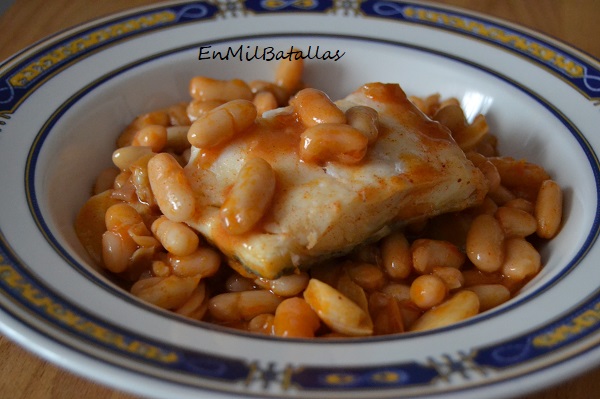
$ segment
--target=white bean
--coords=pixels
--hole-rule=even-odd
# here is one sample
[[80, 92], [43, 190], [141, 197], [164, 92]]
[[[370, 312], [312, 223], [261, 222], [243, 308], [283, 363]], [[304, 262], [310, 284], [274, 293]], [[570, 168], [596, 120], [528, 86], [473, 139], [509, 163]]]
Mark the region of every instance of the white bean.
[[480, 305], [477, 294], [471, 291], [463, 290], [458, 293], [440, 305], [431, 309], [426, 312], [418, 319], [414, 322], [410, 329], [412, 331], [421, 331], [444, 327], [461, 321], [478, 314]]
[[251, 158], [244, 165], [240, 171], [220, 210], [221, 219], [225, 228], [232, 234], [242, 234], [251, 230], [265, 214], [270, 204], [275, 191], [276, 179], [275, 174], [270, 164], [261, 158]]
[[365, 312], [362, 308], [332, 287], [320, 281], [313, 278], [309, 282], [307, 287], [303, 294], [306, 301], [317, 314], [322, 321], [330, 327], [333, 331], [351, 336], [361, 336], [372, 335], [373, 331], [373, 324], [368, 313]]
[[209, 313], [215, 318], [222, 321], [239, 321], [243, 320], [247, 321], [261, 314], [274, 314], [277, 307], [283, 300], [271, 292], [266, 290], [252, 290], [254, 291], [231, 292], [217, 295], [211, 298], [209, 302]]
[[161, 153], [154, 156], [148, 163], [148, 173], [149, 181], [157, 203], [162, 213], [171, 220], [178, 222], [182, 222], [190, 219], [195, 211], [195, 200], [194, 193], [186, 177], [183, 169], [174, 157], [167, 153]]

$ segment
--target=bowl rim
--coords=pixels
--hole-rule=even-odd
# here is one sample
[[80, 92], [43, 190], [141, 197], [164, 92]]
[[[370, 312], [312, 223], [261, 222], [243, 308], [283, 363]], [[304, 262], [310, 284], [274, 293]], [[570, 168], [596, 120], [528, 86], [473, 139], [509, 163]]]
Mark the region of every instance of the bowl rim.
[[[4, 63], [1, 67], [10, 67], [10, 65], [24, 57], [27, 59], [33, 59], [37, 53], [30, 54], [29, 56], [28, 51], [33, 51], [36, 47], [44, 45], [47, 47], [51, 47], [60, 41], [63, 41], [62, 37], [65, 35], [72, 34], [75, 38], [83, 32], [80, 30], [89, 26], [95, 27], [99, 25], [102, 25], [103, 21], [111, 22], [115, 20], [109, 16], [102, 20], [90, 22], [56, 35], [47, 41], [43, 41], [36, 44], [16, 55]], [[19, 255], [11, 252], [10, 244], [4, 240], [4, 236], [2, 236], [1, 249], [3, 254], [5, 254], [4, 261], [9, 264], [13, 262], [12, 267], [19, 267], [18, 261]], [[591, 248], [592, 242], [596, 240], [598, 232], [598, 210], [597, 208], [592, 230], [586, 239], [586, 246], [579, 251], [580, 256], [583, 257], [588, 250]], [[451, 11], [460, 15], [476, 18], [480, 18], [484, 21], [492, 21], [489, 23], [500, 23], [499, 21], [493, 20], [487, 17], [478, 16], [469, 12], [459, 11], [450, 7], [446, 8], [446, 7], [437, 6], [431, 8], [436, 10], [447, 11]], [[170, 7], [169, 5], [165, 4], [160, 6], [143, 7], [123, 13], [117, 14], [120, 18], [126, 19], [130, 16], [137, 15], [138, 12], [145, 12], [149, 10], [155, 10], [162, 9], [159, 7]], [[30, 184], [36, 180], [33, 177], [34, 171], [28, 171], [28, 182], [27, 189], [32, 199], [31, 208], [35, 215], [38, 210], [35, 198], [35, 189], [32, 190]], [[37, 277], [30, 270], [24, 269], [21, 277], [23, 277], [27, 279], [35, 285], [43, 285], [43, 281], [37, 281]], [[582, 311], [588, 307], [591, 304], [598, 301], [600, 297], [599, 291], [591, 294], [589, 302], [582, 304], [581, 308], [573, 312]], [[558, 316], [556, 320], [549, 324], [561, 323], [568, 318], [568, 314], [567, 316]], [[417, 4], [426, 9], [430, 7], [419, 3], [403, 2], [396, 2], [393, 4], [406, 4], [410, 5]], [[56, 295], [55, 300], [60, 303], [69, 303], [66, 299], [61, 297], [60, 295]], [[582, 90], [578, 85], [578, 90], [591, 99], [595, 98], [587, 94], [587, 90]], [[588, 158], [593, 158], [597, 164], [597, 161], [592, 149]], [[35, 164], [35, 153], [27, 164]], [[589, 329], [588, 333], [591, 334], [597, 330], [597, 328]], [[592, 339], [591, 347], [594, 347], [598, 343]], [[66, 68], [66, 65], [64, 67], [55, 71], [54, 73], [58, 73]], [[576, 133], [585, 141], [585, 137], [579, 132]], [[532, 34], [533, 36], [533, 33], [523, 29], [522, 32], [528, 32], [527, 35]], [[375, 2], [366, 2], [365, 8], [366, 7]], [[45, 132], [49, 132], [52, 128], [49, 126]], [[42, 217], [38, 223], [44, 224]], [[514, 28], [516, 27], [509, 25], [500, 25]], [[50, 73], [45, 79], [51, 79]], [[550, 112], [555, 112], [551, 107], [549, 107]], [[598, 62], [596, 61], [592, 61], [591, 65]], [[572, 264], [569, 268], [570, 269], [576, 265]], [[103, 321], [98, 320], [101, 326]], [[539, 38], [536, 33], [534, 37]], [[4, 312], [8, 310], [3, 307]], [[599, 68], [594, 64], [595, 69]], [[545, 39], [542, 35], [541, 39]], [[43, 136], [41, 141], [43, 143]]]

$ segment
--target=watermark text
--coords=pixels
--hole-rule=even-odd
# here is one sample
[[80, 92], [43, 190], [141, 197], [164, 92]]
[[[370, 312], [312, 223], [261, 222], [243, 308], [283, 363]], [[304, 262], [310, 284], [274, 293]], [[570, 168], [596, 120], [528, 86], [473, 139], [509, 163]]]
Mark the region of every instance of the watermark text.
[[308, 46], [308, 49], [304, 50], [297, 49], [292, 46], [289, 50], [278, 50], [271, 46], [264, 47], [245, 45], [243, 44], [237, 47], [228, 47], [223, 50], [214, 50], [212, 45], [203, 46], [199, 47], [198, 56], [198, 60], [219, 60], [224, 61], [228, 60], [251, 61], [272, 61], [309, 59], [310, 60], [325, 60], [338, 61], [347, 53], [340, 50], [329, 50], [323, 49], [319, 46]]

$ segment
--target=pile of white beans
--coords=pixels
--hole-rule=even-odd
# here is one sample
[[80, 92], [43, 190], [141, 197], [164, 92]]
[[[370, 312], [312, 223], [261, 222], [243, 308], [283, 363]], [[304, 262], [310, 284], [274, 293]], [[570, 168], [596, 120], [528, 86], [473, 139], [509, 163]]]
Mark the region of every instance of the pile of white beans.
[[[410, 99], [424, 114], [446, 126], [471, 162], [484, 173], [489, 191], [482, 205], [410, 224], [377, 242], [359, 247], [350, 254], [274, 280], [256, 277], [209, 245], [199, 233], [185, 223], [194, 213], [194, 191], [183, 170], [190, 157], [190, 147], [207, 148], [218, 146], [248, 128], [263, 112], [282, 106], [291, 106], [307, 128], [302, 135], [299, 156], [306, 162], [324, 163], [329, 161], [359, 164], [369, 144], [377, 140], [377, 112], [369, 107], [355, 107], [344, 114], [322, 91], [302, 86], [303, 61], [288, 61], [280, 63], [274, 82], [233, 80], [223, 81], [197, 76], [190, 81], [190, 101], [138, 116], [120, 135], [113, 157], [114, 167], [100, 173], [94, 189], [94, 195], [82, 209], [75, 228], [89, 252], [111, 276], [128, 286], [132, 294], [152, 304], [190, 318], [256, 333], [285, 337], [361, 337], [432, 329], [455, 323], [502, 304], [514, 296], [543, 266], [536, 244], [554, 237], [560, 229], [562, 214], [562, 191], [541, 166], [499, 155], [483, 114], [468, 124], [456, 99], [440, 100], [439, 95]], [[253, 229], [267, 210], [277, 179], [269, 163], [256, 157], [244, 165], [221, 209], [221, 221], [229, 234], [243, 234]], [[103, 221], [94, 225], [91, 215]]]

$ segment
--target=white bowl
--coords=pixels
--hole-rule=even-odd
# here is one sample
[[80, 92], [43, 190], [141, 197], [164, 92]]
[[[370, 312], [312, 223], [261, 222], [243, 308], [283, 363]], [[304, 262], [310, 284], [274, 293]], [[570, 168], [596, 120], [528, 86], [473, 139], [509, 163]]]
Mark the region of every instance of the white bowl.
[[[600, 62], [545, 36], [502, 22], [452, 9], [383, 1], [367, 1], [360, 5], [324, 7], [330, 3], [313, 3], [317, 7], [298, 11], [299, 5], [283, 2], [237, 4], [237, 10], [205, 3], [156, 5], [90, 22], [41, 42], [7, 61], [0, 70], [0, 113], [10, 114], [0, 133], [0, 156], [7, 167], [0, 176], [0, 257], [0, 326], [3, 332], [47, 358], [91, 378], [137, 393], [154, 397], [326, 397], [396, 397], [401, 395], [459, 397], [498, 397], [524, 393], [540, 384], [557, 382], [598, 362], [600, 294], [598, 290], [598, 161], [596, 154], [600, 141], [595, 132], [599, 124]], [[73, 222], [97, 174], [108, 165], [118, 132], [138, 114], [187, 99], [187, 86], [191, 76], [204, 75], [216, 78], [272, 79], [276, 61], [199, 59], [200, 49], [225, 51], [229, 48], [288, 50], [291, 45], [344, 55], [338, 60], [312, 60], [307, 63], [306, 82], [339, 99], [369, 81], [398, 82], [408, 94], [456, 96], [470, 117], [483, 112], [501, 143], [500, 153], [542, 164], [565, 190], [565, 216], [561, 234], [542, 249], [544, 268], [514, 299], [493, 310], [453, 326], [429, 332], [359, 340], [318, 342], [257, 337], [178, 317], [138, 301], [97, 271], [74, 233]], [[535, 53], [540, 47], [556, 55], [548, 60]]]

